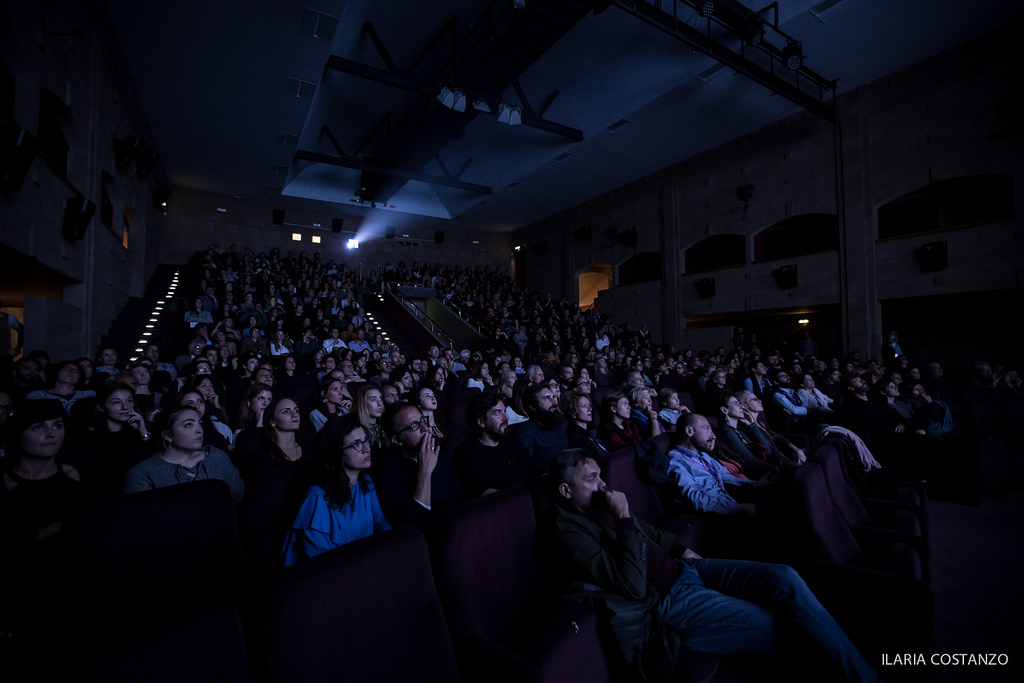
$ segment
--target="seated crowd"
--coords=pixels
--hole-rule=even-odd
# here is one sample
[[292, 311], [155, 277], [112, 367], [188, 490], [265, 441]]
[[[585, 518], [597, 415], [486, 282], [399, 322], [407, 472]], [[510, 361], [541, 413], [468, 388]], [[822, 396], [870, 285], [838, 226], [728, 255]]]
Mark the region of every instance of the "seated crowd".
[[[289, 513], [290, 529], [281, 544], [282, 565], [294, 564], [353, 540], [403, 524], [431, 530], [446, 510], [462, 502], [517, 485], [538, 493], [553, 477], [570, 508], [583, 513], [606, 507], [624, 534], [628, 502], [573, 477], [599, 473], [613, 452], [653, 445], [670, 485], [666, 503], [713, 520], [708, 529], [728, 540], [714, 545], [720, 557], [801, 563], [805, 553], [786, 535], [788, 483], [809, 458], [824, 429], [842, 437], [854, 452], [867, 452], [869, 484], [879, 490], [893, 481], [956, 482], [955, 450], [963, 448], [965, 389], [994, 387], [1019, 398], [1022, 390], [1018, 374], [979, 363], [969, 388], [950, 381], [937, 361], [920, 368], [902, 354], [890, 359], [822, 358], [793, 351], [762, 350], [741, 336], [733, 350], [681, 351], [655, 342], [644, 323], [638, 329], [518, 287], [511, 278], [487, 269], [400, 263], [364, 279], [359, 269], [319, 258], [210, 248], [193, 263], [195, 296], [164, 344], [149, 343], [139, 359], [123, 365], [113, 347], [101, 349], [97, 359], [51, 360], [43, 350], [27, 353], [0, 382], [0, 417], [4, 422], [0, 523], [11, 576], [34, 571], [49, 558], [63, 522], [91, 506], [126, 494], [202, 479], [225, 480], [237, 505], [246, 501], [246, 481], [275, 467], [299, 472], [306, 495]], [[386, 281], [428, 285], [478, 323], [487, 338], [477, 350], [401, 349], [374, 331], [363, 304]], [[871, 679], [871, 672], [845, 642], [834, 655], [849, 679]], [[806, 629], [838, 629], [818, 605]], [[710, 564], [697, 570], [710, 582]]]

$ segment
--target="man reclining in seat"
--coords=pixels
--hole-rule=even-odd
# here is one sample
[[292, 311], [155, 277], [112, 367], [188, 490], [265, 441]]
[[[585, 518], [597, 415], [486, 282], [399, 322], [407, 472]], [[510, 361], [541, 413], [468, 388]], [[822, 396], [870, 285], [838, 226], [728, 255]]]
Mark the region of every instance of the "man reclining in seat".
[[[551, 463], [550, 476], [554, 497], [551, 547], [569, 579], [593, 584], [610, 595], [648, 604], [656, 620], [668, 627], [683, 647], [696, 652], [751, 655], [792, 652], [805, 662], [807, 645], [820, 653], [831, 671], [823, 671], [819, 680], [878, 681], [879, 677], [794, 570], [786, 565], [704, 558], [679, 543], [673, 534], [649, 525], [632, 516], [624, 493], [610, 490], [601, 479], [599, 466], [582, 450], [572, 449], [560, 452]], [[635, 659], [635, 651], [623, 652], [628, 663]]]

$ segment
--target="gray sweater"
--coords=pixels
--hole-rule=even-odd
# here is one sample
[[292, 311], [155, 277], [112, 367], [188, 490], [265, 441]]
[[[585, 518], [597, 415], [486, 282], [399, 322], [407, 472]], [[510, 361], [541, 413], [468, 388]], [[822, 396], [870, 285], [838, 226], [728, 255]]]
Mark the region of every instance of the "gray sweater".
[[238, 471], [225, 452], [214, 447], [208, 447], [207, 455], [192, 468], [170, 463], [158, 453], [133, 467], [126, 473], [124, 483], [124, 493], [133, 493], [203, 479], [219, 479], [225, 481], [228, 485], [235, 503], [241, 503], [244, 495], [244, 484]]

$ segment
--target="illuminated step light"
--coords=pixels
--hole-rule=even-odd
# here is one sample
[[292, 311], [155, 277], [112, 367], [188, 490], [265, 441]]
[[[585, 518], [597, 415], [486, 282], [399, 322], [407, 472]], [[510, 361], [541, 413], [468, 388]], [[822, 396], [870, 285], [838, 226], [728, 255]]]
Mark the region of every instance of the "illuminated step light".
[[157, 304], [163, 305], [166, 302], [163, 300], [159, 300], [158, 299]]
[[150, 324], [145, 325], [146, 329], [153, 329], [154, 327], [154, 325]]
[[150, 332], [145, 332], [144, 331], [143, 336], [150, 336], [153, 334]]

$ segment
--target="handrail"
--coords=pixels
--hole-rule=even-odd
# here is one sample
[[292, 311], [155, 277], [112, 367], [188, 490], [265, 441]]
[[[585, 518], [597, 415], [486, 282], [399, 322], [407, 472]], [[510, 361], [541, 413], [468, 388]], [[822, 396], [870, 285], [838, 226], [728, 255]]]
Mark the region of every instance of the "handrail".
[[440, 337], [442, 342], [449, 348], [454, 348], [452, 337], [445, 332], [443, 328], [435, 321], [423, 310], [409, 300], [398, 291], [389, 287], [385, 289], [391, 296], [398, 300], [400, 304], [408, 310], [436, 337]]
[[458, 306], [450, 300], [443, 296], [439, 297], [435, 296], [436, 299], [442, 303], [442, 305], [458, 316], [461, 320], [470, 326], [479, 334], [483, 337], [487, 336], [485, 332], [475, 320], [474, 320]]

